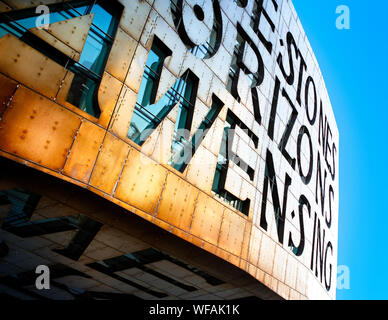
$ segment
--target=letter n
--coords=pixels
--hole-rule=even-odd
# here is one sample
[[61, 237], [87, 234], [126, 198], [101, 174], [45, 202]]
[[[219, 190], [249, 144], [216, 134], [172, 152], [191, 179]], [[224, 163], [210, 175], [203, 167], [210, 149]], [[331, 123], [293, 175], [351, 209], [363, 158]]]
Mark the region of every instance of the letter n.
[[261, 214], [260, 225], [266, 232], [268, 228], [268, 224], [266, 218], [266, 210], [268, 191], [269, 185], [271, 190], [273, 203], [275, 219], [277, 226], [278, 239], [281, 244], [283, 244], [284, 234], [284, 228], [286, 211], [287, 203], [288, 189], [292, 181], [290, 176], [286, 173], [284, 188], [283, 202], [283, 206], [281, 208], [280, 203], [275, 170], [274, 166], [272, 153], [267, 149], [266, 162], [264, 183], [263, 190], [262, 207]]

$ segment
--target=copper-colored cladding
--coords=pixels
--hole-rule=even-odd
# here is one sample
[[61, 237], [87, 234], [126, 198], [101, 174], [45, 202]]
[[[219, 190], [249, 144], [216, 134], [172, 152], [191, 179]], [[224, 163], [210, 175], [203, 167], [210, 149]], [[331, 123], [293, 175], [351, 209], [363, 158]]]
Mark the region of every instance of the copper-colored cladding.
[[151, 10], [151, 6], [145, 1], [121, 0], [125, 7], [120, 23], [121, 27], [133, 37], [137, 40], [139, 40], [141, 35], [145, 24], [146, 24], [147, 18]]
[[108, 194], [112, 194], [116, 183], [118, 180], [121, 173], [130, 148], [128, 144], [110, 134], [106, 134], [102, 148], [100, 152], [90, 181], [90, 185]]
[[220, 203], [201, 192], [200, 192], [196, 206], [191, 227], [190, 232], [194, 235], [205, 240], [214, 245], [217, 245], [218, 241], [219, 233], [224, 211], [224, 206]]
[[66, 73], [66, 69], [51, 60], [10, 34], [8, 34], [1, 38], [0, 39], [0, 72], [4, 73], [19, 82], [29, 87], [50, 98], [54, 98]]
[[98, 103], [101, 110], [101, 114], [98, 123], [107, 128], [109, 122], [111, 118], [123, 84], [118, 80], [105, 72], [102, 79], [98, 92]]
[[187, 171], [187, 179], [204, 191], [210, 193], [212, 188], [214, 173], [216, 169], [217, 161], [217, 157], [205, 148], [200, 146], [195, 153], [188, 166]]
[[166, 179], [167, 170], [135, 149], [132, 149], [129, 154], [126, 164], [122, 173], [117, 187], [115, 196], [119, 199], [124, 201], [146, 212], [153, 213], [155, 210]]
[[136, 93], [127, 87], [123, 87], [121, 94], [118, 100], [115, 114], [113, 117], [111, 125], [111, 131], [120, 137], [124, 139], [127, 137], [128, 132], [131, 118], [137, 97]]
[[[74, 75], [9, 34], [0, 40], [0, 71], [18, 82], [0, 75], [2, 111], [16, 90], [17, 82], [24, 84], [16, 92], [11, 104], [4, 114], [0, 131], [0, 148], [7, 152], [45, 167], [61, 174], [76, 180], [75, 183], [83, 183], [93, 191], [107, 194], [157, 218], [156, 222], [162, 227], [168, 229], [173, 225], [215, 246], [219, 246], [229, 252], [239, 255], [243, 240], [240, 227], [244, 228], [243, 218], [228, 209], [218, 201], [209, 196], [217, 158], [201, 145], [183, 176], [173, 173], [125, 142], [137, 95], [135, 91], [123, 85], [123, 80], [137, 92], [141, 80], [148, 51], [135, 40], [119, 27], [98, 92], [98, 101], [101, 115], [98, 120], [65, 101]], [[78, 60], [91, 22], [91, 15], [58, 23], [52, 24], [49, 31], [34, 29], [30, 30], [66, 54]], [[145, 144], [142, 152], [164, 163], [168, 162], [175, 119], [172, 112]], [[24, 87], [31, 88], [45, 96], [57, 99], [55, 103]], [[109, 123], [113, 133], [121, 137], [124, 141], [105, 131], [102, 127], [108, 127]], [[219, 123], [217, 136], [222, 137], [223, 124]], [[220, 140], [213, 149], [218, 152]], [[57, 103], [71, 110], [60, 107]], [[188, 179], [192, 184], [183, 180]]]
[[173, 173], [169, 173], [167, 179], [165, 189], [162, 194], [157, 217], [160, 219], [186, 231], [189, 231], [195, 204], [198, 194], [198, 190], [188, 183]]
[[[76, 51], [52, 35], [47, 31], [44, 29], [40, 29], [34, 28], [29, 30], [29, 31], [37, 36], [57, 49], [68, 56], [69, 57], [78, 61], [79, 57], [80, 56], [76, 54]], [[51, 26], [55, 25], [56, 24], [52, 24]]]
[[0, 74], [0, 89], [1, 87], [0, 94], [0, 118], [7, 106], [10, 101], [11, 98], [17, 87], [17, 83], [14, 81]]
[[253, 226], [251, 230], [251, 234], [249, 248], [250, 248], [248, 256], [248, 262], [252, 264], [253, 265], [257, 265], [257, 262], [259, 257], [259, 253], [261, 242], [262, 234], [258, 229], [256, 226]]
[[88, 182], [96, 159], [106, 131], [89, 121], [84, 120], [82, 123], [70, 152], [64, 168], [63, 173], [69, 176], [86, 183]]
[[147, 155], [152, 157], [161, 163], [167, 164], [171, 156], [171, 142], [173, 139], [174, 129], [175, 125], [172, 121], [168, 119], [164, 119], [160, 126], [156, 129], [146, 141], [142, 147], [142, 151]]
[[[240, 196], [248, 195], [252, 199], [249, 216], [244, 216], [221, 200], [214, 197], [211, 190], [227, 112], [239, 107], [237, 114], [244, 120], [253, 118], [252, 114], [245, 117], [248, 108], [236, 104], [235, 100], [227, 90], [223, 78], [220, 63], [225, 63], [226, 50], [232, 53], [235, 39], [232, 32], [225, 32], [225, 46], [220, 49], [221, 58], [211, 58], [204, 63], [187, 52], [176, 33], [146, 1], [132, 0], [120, 0], [125, 7], [103, 75], [97, 98], [101, 113], [99, 120], [66, 101], [74, 74], [11, 35], [0, 37], [0, 154], [86, 188], [104, 197], [167, 230], [244, 269], [262, 282], [272, 283], [276, 242], [253, 223], [255, 198], [259, 192], [248, 183], [242, 184], [241, 171], [229, 170], [228, 177], [236, 171], [233, 191]], [[211, 106], [211, 91], [226, 104], [183, 173], [179, 173], [167, 164], [171, 154], [171, 143], [178, 111], [177, 105], [167, 116], [140, 148], [127, 138], [129, 126], [154, 33], [174, 50], [172, 56], [166, 59], [159, 86], [157, 100], [167, 91], [180, 75], [180, 71], [189, 65], [200, 78], [200, 84], [191, 134], [196, 129]], [[78, 60], [92, 19], [91, 15], [52, 24], [49, 30], [31, 30], [37, 35], [64, 53]], [[6, 3], [16, 9], [63, 1], [59, 0], [28, 1], [10, 0]], [[286, 276], [285, 283], [295, 290], [295, 281], [288, 281]], [[0, 11], [9, 9], [0, 0]], [[285, 250], [278, 250], [278, 255], [287, 254]], [[150, 22], [146, 25], [149, 14], [153, 16]], [[234, 28], [229, 21], [225, 28]], [[292, 257], [296, 264], [301, 262]]]
[[136, 41], [130, 36], [121, 29], [119, 28], [116, 35], [111, 51], [109, 58], [107, 62], [106, 71], [118, 79], [123, 82], [124, 81], [137, 45], [137, 41]]
[[228, 209], [225, 209], [224, 216], [220, 232], [219, 241], [219, 246], [225, 250], [237, 256], [240, 256], [243, 242], [246, 219]]
[[24, 87], [19, 87], [16, 92], [9, 107], [6, 110], [0, 123], [0, 149], [5, 150], [10, 153], [37, 163], [54, 170], [58, 170], [62, 168], [76, 133], [81, 123], [81, 118], [76, 115], [45, 98]]
[[86, 40], [94, 15], [92, 14], [71, 19], [50, 24], [48, 30], [44, 29], [33, 28], [29, 30], [31, 32], [51, 45], [71, 58], [78, 61], [79, 55], [82, 51], [85, 44]]
[[130, 88], [137, 93], [138, 93], [141, 83], [143, 76], [145, 66], [147, 57], [148, 56], [148, 52], [143, 46], [139, 44], [136, 49], [133, 57], [133, 61], [130, 66], [128, 73], [125, 80], [125, 84]]
[[[46, 32], [50, 34], [72, 48], [79, 53], [81, 53], [83, 49], [90, 28], [95, 14], [90, 14], [88, 15], [82, 16], [58, 22], [51, 24]], [[36, 32], [37, 36], [41, 33]]]
[[56, 98], [57, 103], [66, 107], [86, 118], [90, 120], [98, 121], [97, 120], [97, 119], [80, 109], [68, 102], [67, 101], [68, 92], [69, 92], [72, 82], [74, 78], [74, 73], [70, 72], [72, 71], [67, 71], [67, 72], [62, 82], [58, 92]]
[[239, 264], [241, 264], [241, 261], [247, 262], [245, 261], [248, 260], [248, 255], [251, 248], [250, 245], [251, 234], [253, 227], [252, 221], [248, 220], [246, 220], [245, 229], [243, 232], [244, 237], [243, 240], [242, 246], [241, 255], [238, 256], [242, 259], [240, 259]]

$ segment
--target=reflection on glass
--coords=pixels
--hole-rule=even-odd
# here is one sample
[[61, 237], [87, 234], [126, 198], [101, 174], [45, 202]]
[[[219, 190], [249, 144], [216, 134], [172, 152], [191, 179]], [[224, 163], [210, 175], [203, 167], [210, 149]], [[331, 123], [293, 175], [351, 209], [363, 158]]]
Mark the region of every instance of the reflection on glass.
[[216, 196], [220, 198], [225, 202], [232, 206], [241, 212], [247, 215], [249, 214], [249, 210], [250, 200], [246, 199], [244, 202], [225, 189], [225, 185], [230, 159], [234, 156], [229, 151], [231, 147], [232, 141], [230, 141], [230, 129], [234, 129], [236, 125], [236, 121], [228, 115], [225, 123], [221, 146], [217, 162], [216, 170], [213, 182], [212, 190]]
[[[185, 114], [186, 118], [184, 118], [186, 126], [185, 128], [178, 120], [175, 127], [170, 160], [169, 159], [169, 164], [177, 170], [183, 172], [206, 135], [217, 117], [224, 104], [213, 95], [213, 102], [211, 107], [190, 140], [190, 129], [188, 126], [189, 123], [191, 127], [192, 113], [190, 115], [187, 110]], [[187, 109], [182, 104], [180, 109], [183, 110]]]
[[39, 14], [35, 13], [35, 8], [16, 10], [0, 14], [1, 21], [0, 28], [0, 38], [6, 34], [10, 33], [42, 53], [69, 70], [74, 74], [74, 78], [67, 96], [67, 101], [95, 117], [99, 117], [100, 111], [96, 97], [97, 93], [118, 25], [122, 10], [122, 6], [115, 2], [105, 0], [93, 1], [74, 1], [64, 2], [48, 5], [50, 11], [49, 18], [50, 24], [89, 14], [94, 14], [93, 22], [89, 31], [82, 53], [78, 62], [72, 60], [72, 57], [68, 57], [58, 50], [31, 33], [28, 30], [36, 27], [36, 19]]
[[164, 60], [170, 53], [166, 50], [161, 49], [162, 43], [155, 37], [152, 47], [149, 53], [146, 65], [128, 132], [128, 137], [137, 144], [142, 145], [154, 130], [174, 107], [179, 102], [178, 113], [174, 131], [171, 154], [169, 164], [176, 169], [183, 172], [185, 168], [209, 129], [217, 117], [223, 105], [217, 97], [213, 97], [213, 104], [209, 111], [194, 134], [190, 139], [190, 133], [199, 80], [190, 70], [186, 71], [182, 77], [177, 80], [174, 84], [159, 101], [155, 103], [156, 93], [159, 83]]
[[128, 138], [129, 138], [141, 146], [154, 128], [155, 129], [157, 126], [180, 99], [182, 91], [182, 83], [184, 81], [179, 78], [172, 88], [155, 104], [156, 93], [159, 82], [164, 60], [170, 53], [163, 49], [158, 40], [154, 40], [152, 47], [148, 55], [147, 61], [139, 91], [128, 134]]

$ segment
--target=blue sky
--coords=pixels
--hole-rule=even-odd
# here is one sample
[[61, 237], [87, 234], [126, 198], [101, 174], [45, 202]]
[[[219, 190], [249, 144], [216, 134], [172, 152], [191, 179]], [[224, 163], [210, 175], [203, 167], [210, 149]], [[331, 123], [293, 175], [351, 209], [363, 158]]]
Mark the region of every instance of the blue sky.
[[[326, 0], [322, 1], [304, 0], [292, 0], [319, 63], [329, 93], [340, 134], [340, 189], [338, 265], [347, 265], [350, 270], [350, 290], [337, 290], [337, 299], [388, 299], [388, 212], [387, 207], [388, 195], [387, 152], [388, 92], [388, 29], [386, 19], [388, 8], [388, 1], [378, 0], [374, 5], [370, 4], [366, 5], [365, 1]], [[338, 30], [335, 25], [337, 16], [336, 9], [340, 5], [347, 5], [350, 10], [350, 30]]]

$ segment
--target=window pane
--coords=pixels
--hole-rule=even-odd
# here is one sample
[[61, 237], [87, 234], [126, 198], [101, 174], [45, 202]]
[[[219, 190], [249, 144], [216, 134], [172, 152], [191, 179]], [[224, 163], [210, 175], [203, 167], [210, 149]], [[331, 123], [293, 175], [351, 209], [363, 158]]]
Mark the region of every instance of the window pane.
[[114, 21], [112, 15], [105, 10], [105, 9], [98, 5], [95, 5], [92, 10], [91, 13], [95, 13], [95, 17], [93, 23], [94, 24], [101, 30], [107, 34], [111, 35], [112, 33], [112, 28], [111, 28]]

